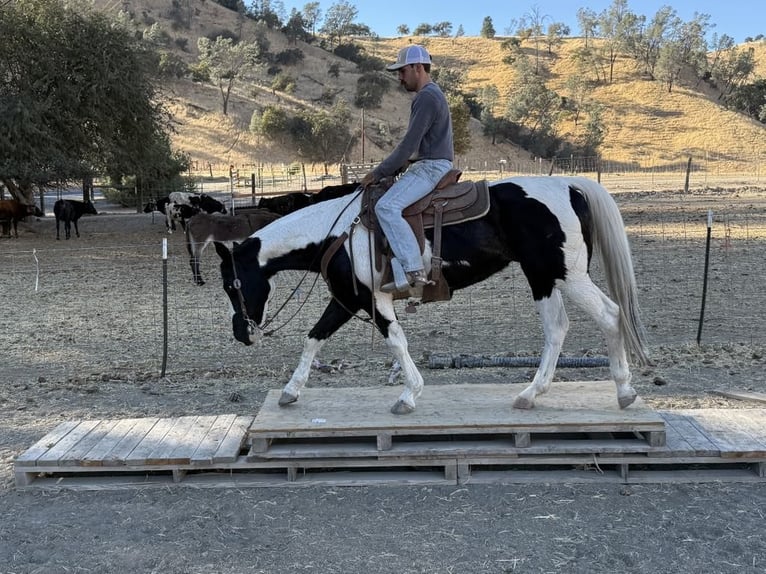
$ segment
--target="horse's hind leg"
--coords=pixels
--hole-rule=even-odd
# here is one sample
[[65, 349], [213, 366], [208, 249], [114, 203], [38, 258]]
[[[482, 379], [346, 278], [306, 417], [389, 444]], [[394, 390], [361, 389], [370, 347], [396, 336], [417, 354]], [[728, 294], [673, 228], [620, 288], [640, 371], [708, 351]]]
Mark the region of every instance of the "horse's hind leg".
[[610, 372], [616, 385], [618, 404], [622, 410], [635, 401], [637, 394], [631, 385], [631, 375], [623, 337], [620, 327], [619, 306], [610, 299], [587, 276], [582, 280], [568, 282], [566, 292], [567, 296], [596, 322], [606, 340], [609, 358]]
[[535, 302], [542, 322], [544, 337], [544, 344], [539, 367], [536, 372], [532, 383], [517, 396], [513, 403], [513, 408], [526, 409], [533, 408], [537, 396], [548, 391], [555, 372], [556, 365], [569, 327], [569, 321], [563, 303], [560, 292], [555, 288], [549, 296]]

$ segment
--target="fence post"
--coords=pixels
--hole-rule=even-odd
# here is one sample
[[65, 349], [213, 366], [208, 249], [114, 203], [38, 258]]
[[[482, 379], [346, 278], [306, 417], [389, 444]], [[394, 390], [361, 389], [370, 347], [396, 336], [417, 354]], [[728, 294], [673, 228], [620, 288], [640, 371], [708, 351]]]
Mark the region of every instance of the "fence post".
[[689, 185], [690, 173], [692, 161], [691, 155], [688, 159], [686, 170], [685, 182], [684, 189], [684, 193], [688, 193], [689, 189]]
[[698, 345], [701, 343], [701, 335], [704, 318], [708, 277], [709, 260], [711, 237], [712, 220], [713, 216], [711, 210], [708, 211], [707, 227], [706, 248], [704, 269], [702, 298], [699, 322], [697, 336], [696, 340]]
[[163, 348], [162, 357], [161, 378], [164, 378], [166, 373], [168, 341], [168, 315], [167, 292], [167, 238], [162, 238], [163, 278]]

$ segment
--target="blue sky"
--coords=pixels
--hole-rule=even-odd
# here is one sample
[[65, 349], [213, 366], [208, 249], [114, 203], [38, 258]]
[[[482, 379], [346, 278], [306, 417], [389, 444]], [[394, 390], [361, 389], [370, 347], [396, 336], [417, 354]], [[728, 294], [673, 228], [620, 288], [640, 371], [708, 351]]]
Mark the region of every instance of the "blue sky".
[[[367, 25], [380, 36], [387, 37], [397, 36], [396, 28], [402, 23], [413, 29], [421, 23], [434, 24], [447, 21], [453, 23], [453, 34], [461, 23], [466, 35], [474, 36], [479, 34], [484, 17], [490, 16], [497, 34], [502, 36], [514, 20], [518, 20], [526, 13], [536, 7], [543, 16], [547, 15], [554, 21], [569, 25], [572, 36], [579, 33], [576, 16], [578, 9], [585, 6], [598, 14], [612, 4], [612, 0], [594, 0], [583, 4], [569, 0], [504, 1], [468, 0], [347, 0], [358, 9], [357, 22]], [[710, 22], [715, 25], [711, 32], [730, 35], [739, 44], [747, 37], [754, 37], [760, 34], [766, 35], [766, 20], [763, 16], [763, 6], [756, 8], [763, 0], [628, 0], [628, 8], [635, 13], [646, 16], [649, 21], [662, 6], [672, 6], [683, 21], [693, 20], [695, 12], [711, 15]], [[294, 7], [300, 10], [306, 4], [306, 0], [295, 1], [283, 0], [287, 13]], [[323, 15], [336, 0], [319, 0]]]

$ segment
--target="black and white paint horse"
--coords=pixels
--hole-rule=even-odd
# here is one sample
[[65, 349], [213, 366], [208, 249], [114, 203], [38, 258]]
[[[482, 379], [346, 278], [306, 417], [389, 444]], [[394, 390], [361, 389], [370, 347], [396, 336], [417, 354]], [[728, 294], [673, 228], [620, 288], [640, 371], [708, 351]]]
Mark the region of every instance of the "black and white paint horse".
[[54, 211], [56, 226], [56, 239], [60, 240], [60, 222], [64, 223], [65, 239], [69, 240], [71, 236], [71, 225], [74, 224], [76, 236], [80, 237], [78, 226], [78, 221], [82, 215], [87, 214], [97, 215], [96, 209], [91, 201], [82, 201], [61, 199], [55, 202], [54, 207]]
[[210, 242], [216, 241], [224, 243], [230, 248], [235, 241], [242, 241], [264, 226], [280, 216], [312, 204], [347, 195], [358, 188], [358, 183], [325, 186], [317, 193], [290, 193], [270, 198], [263, 198], [258, 204], [265, 207], [246, 206], [237, 208], [234, 216], [227, 216], [216, 213], [209, 214], [201, 212], [193, 216], [186, 222], [185, 229], [186, 244], [194, 281], [198, 285], [204, 285], [199, 264], [201, 255]]
[[[443, 228], [443, 273], [452, 291], [481, 282], [517, 260], [527, 279], [542, 322], [545, 339], [539, 367], [531, 384], [514, 399], [514, 408], [533, 408], [537, 396], [548, 391], [569, 324], [561, 296], [564, 294], [596, 322], [607, 341], [611, 375], [616, 384], [618, 406], [623, 409], [633, 403], [637, 395], [630, 383], [629, 354], [642, 363], [647, 362], [647, 351], [638, 309], [637, 290], [629, 246], [619, 209], [607, 190], [592, 180], [578, 177], [517, 177], [490, 183], [491, 207], [485, 217]], [[358, 194], [352, 198], [341, 198], [315, 205], [276, 220], [231, 251], [217, 243], [224, 290], [231, 301], [233, 337], [247, 346], [256, 342], [267, 323], [267, 308], [274, 274], [289, 269], [319, 271], [321, 257], [335, 238], [350, 230], [359, 213], [361, 200]], [[369, 261], [370, 233], [359, 225], [327, 266], [328, 285], [333, 297], [320, 318], [308, 334], [300, 360], [278, 402], [284, 406], [297, 400], [308, 378], [312, 361], [327, 339], [361, 309], [370, 315], [400, 365], [406, 386], [391, 410], [397, 415], [412, 412], [423, 389], [423, 379], [409, 353], [406, 338], [396, 316], [392, 295], [380, 292], [381, 275]], [[600, 253], [612, 301], [592, 281], [587, 270], [593, 253]], [[432, 232], [428, 232], [423, 263], [430, 268]]]

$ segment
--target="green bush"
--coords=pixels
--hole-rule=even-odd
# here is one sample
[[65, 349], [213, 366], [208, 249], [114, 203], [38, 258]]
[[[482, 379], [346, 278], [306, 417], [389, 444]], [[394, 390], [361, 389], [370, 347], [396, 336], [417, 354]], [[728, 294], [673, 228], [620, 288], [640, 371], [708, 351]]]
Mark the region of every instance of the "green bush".
[[362, 75], [357, 81], [357, 85], [354, 105], [359, 108], [373, 109], [379, 107], [382, 101], [383, 95], [387, 92], [391, 85], [388, 79], [374, 72], [369, 72]]

